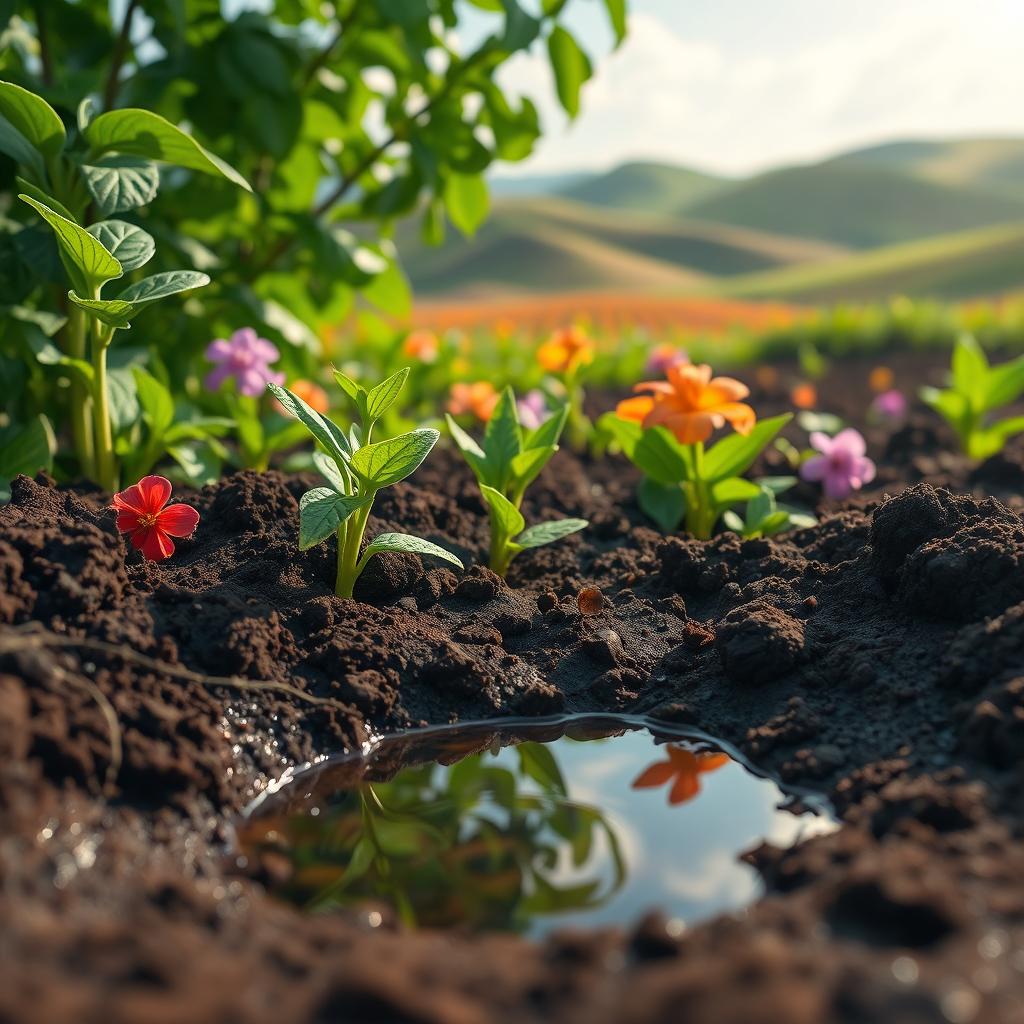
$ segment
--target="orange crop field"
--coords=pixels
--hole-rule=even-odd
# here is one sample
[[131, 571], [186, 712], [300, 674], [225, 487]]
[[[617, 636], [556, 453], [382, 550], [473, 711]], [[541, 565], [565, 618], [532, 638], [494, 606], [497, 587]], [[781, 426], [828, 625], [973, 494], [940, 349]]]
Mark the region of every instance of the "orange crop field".
[[424, 302], [417, 305], [412, 316], [414, 326], [442, 332], [451, 329], [474, 331], [486, 329], [508, 334], [513, 330], [538, 333], [581, 320], [599, 330], [642, 329], [654, 335], [674, 333], [723, 333], [737, 329], [757, 332], [786, 327], [813, 314], [813, 309], [777, 302], [757, 302], [709, 297], [677, 297], [595, 292], [573, 293], [514, 299], [504, 298], [492, 301]]

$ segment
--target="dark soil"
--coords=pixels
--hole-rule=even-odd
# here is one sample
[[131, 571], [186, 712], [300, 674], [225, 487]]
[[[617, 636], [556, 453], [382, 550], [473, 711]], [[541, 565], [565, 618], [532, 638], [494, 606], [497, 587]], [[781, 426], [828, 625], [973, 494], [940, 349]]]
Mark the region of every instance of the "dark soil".
[[[117, 533], [101, 496], [19, 478], [0, 525], [0, 1021], [137, 1024], [371, 1021], [429, 1024], [535, 1020], [721, 1024], [1024, 1021], [1024, 591], [1024, 443], [977, 468], [955, 455], [940, 423], [919, 409], [905, 428], [867, 431], [880, 476], [870, 492], [841, 507], [823, 508], [821, 525], [772, 541], [666, 539], [644, 521], [631, 496], [636, 477], [617, 459], [595, 464], [561, 452], [526, 501], [528, 522], [554, 512], [591, 518], [590, 531], [517, 559], [508, 585], [475, 564], [461, 576], [405, 555], [375, 559], [350, 602], [332, 596], [333, 545], [297, 552], [297, 499], [310, 481], [274, 473], [239, 473], [193, 496], [202, 524], [168, 563], [144, 563]], [[764, 847], [751, 853], [769, 894], [748, 911], [671, 936], [656, 915], [622, 931], [564, 933], [539, 946], [512, 937], [402, 932], [353, 911], [306, 918], [227, 868], [232, 819], [247, 801], [286, 769], [356, 745], [368, 734], [428, 723], [579, 711], [647, 713], [719, 735], [766, 771], [829, 796], [847, 825], [790, 852]], [[414, 480], [380, 496], [369, 529], [403, 529], [447, 544], [473, 562], [484, 554], [487, 522], [469, 473], [449, 451], [436, 451]], [[864, 405], [863, 367], [834, 366], [823, 404], [856, 418]], [[584, 586], [601, 590], [603, 608], [584, 617], [576, 599]], [[907, 359], [904, 385], [920, 380], [921, 366]]]

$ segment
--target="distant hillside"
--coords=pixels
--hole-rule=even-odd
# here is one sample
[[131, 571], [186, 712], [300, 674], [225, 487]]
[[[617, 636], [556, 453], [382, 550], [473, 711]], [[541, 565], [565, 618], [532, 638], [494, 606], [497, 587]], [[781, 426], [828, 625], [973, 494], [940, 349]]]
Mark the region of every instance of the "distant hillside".
[[803, 302], [870, 301], [894, 295], [962, 299], [1020, 289], [1024, 283], [1024, 221], [1013, 224], [968, 232], [857, 253], [828, 265], [809, 264], [732, 279], [721, 284], [721, 293], [740, 297], [785, 299]]
[[807, 262], [824, 263], [844, 257], [847, 250], [815, 241], [778, 237], [755, 231], [590, 207], [564, 200], [520, 199], [498, 202], [489, 220], [474, 239], [465, 239], [453, 232], [441, 248], [428, 248], [419, 243], [411, 226], [403, 228], [397, 241], [415, 290], [422, 294], [490, 290], [551, 292], [570, 289], [663, 290], [710, 288], [716, 278]]
[[728, 182], [724, 179], [684, 167], [650, 162], [635, 162], [622, 165], [607, 173], [593, 176], [558, 189], [559, 193], [569, 199], [594, 205], [653, 213], [680, 214], [698, 200], [712, 195]]
[[854, 151], [836, 158], [831, 163], [854, 161], [863, 164], [867, 163], [912, 175], [935, 182], [1024, 199], [1024, 140], [1011, 138], [988, 138], [935, 141], [913, 141], [889, 143]]
[[706, 220], [825, 241], [864, 249], [1024, 219], [1024, 202], [1006, 196], [987, 194], [967, 188], [939, 184], [865, 162], [843, 159], [805, 167], [797, 167], [770, 172], [718, 192], [691, 205], [687, 214]]

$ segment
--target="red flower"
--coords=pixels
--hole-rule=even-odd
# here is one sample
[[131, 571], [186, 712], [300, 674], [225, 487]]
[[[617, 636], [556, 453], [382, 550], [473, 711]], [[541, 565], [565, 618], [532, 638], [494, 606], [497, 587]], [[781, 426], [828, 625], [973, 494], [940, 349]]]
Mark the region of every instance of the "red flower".
[[148, 476], [113, 497], [113, 507], [117, 512], [116, 525], [119, 531], [127, 534], [133, 546], [142, 552], [144, 557], [156, 561], [169, 557], [176, 550], [171, 537], [185, 538], [193, 534], [199, 522], [199, 513], [187, 504], [176, 504], [165, 507], [171, 495], [171, 482], [160, 476]]

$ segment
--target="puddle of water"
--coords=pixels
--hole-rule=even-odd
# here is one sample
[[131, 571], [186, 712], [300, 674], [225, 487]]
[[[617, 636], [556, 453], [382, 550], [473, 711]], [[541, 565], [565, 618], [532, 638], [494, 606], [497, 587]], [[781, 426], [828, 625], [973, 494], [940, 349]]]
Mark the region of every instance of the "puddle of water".
[[658, 736], [639, 725], [602, 719], [506, 729], [472, 727], [384, 741], [366, 757], [325, 764], [300, 775], [256, 804], [239, 827], [239, 846], [246, 865], [278, 895], [316, 911], [342, 905], [390, 908], [406, 925], [515, 931], [535, 937], [562, 926], [628, 925], [653, 908], [685, 924], [749, 905], [761, 894], [759, 875], [738, 856], [766, 840], [782, 847], [837, 827], [826, 814], [784, 810], [788, 798], [773, 781], [756, 775], [704, 739]]

